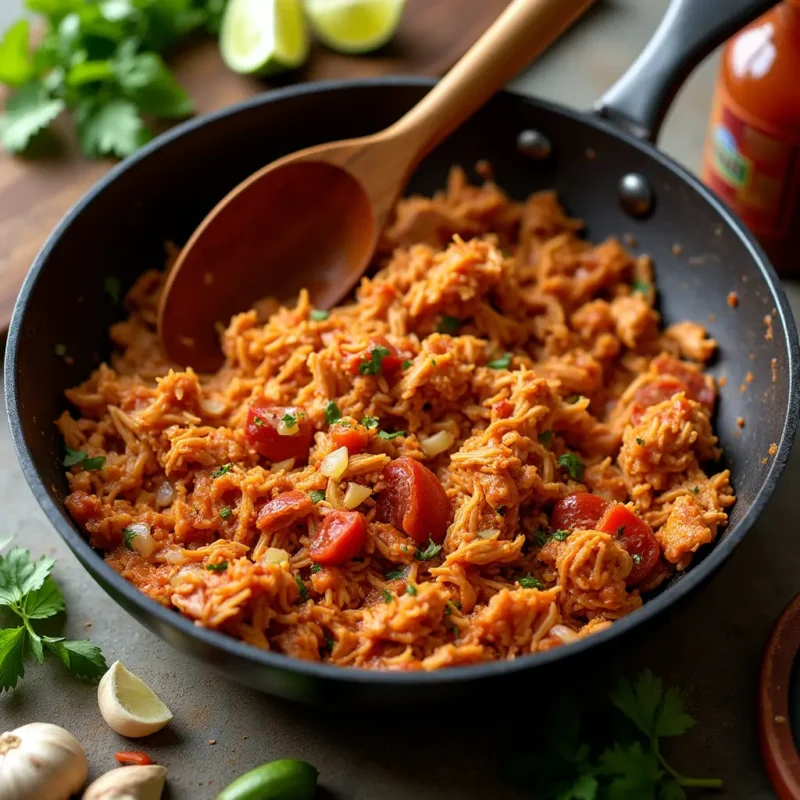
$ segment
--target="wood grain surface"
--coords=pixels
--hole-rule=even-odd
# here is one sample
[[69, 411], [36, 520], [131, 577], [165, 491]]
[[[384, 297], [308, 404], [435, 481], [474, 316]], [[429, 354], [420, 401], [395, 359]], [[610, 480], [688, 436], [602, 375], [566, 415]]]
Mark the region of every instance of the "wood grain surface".
[[[446, 71], [481, 34], [507, 4], [507, 0], [408, 0], [399, 32], [389, 45], [372, 55], [357, 57], [339, 55], [316, 45], [305, 68], [282, 79], [281, 84], [232, 74], [221, 62], [215, 41], [207, 40], [194, 42], [174, 54], [170, 61], [180, 81], [193, 97], [199, 114], [207, 113], [243, 100], [255, 94], [290, 82], [363, 77], [390, 73], [439, 75]], [[81, 195], [113, 165], [111, 161], [91, 162], [82, 158], [71, 130], [71, 120], [61, 119], [52, 133], [37, 143], [37, 157], [13, 157], [0, 150], [0, 331], [7, 328], [19, 288], [32, 261], [54, 227]]]

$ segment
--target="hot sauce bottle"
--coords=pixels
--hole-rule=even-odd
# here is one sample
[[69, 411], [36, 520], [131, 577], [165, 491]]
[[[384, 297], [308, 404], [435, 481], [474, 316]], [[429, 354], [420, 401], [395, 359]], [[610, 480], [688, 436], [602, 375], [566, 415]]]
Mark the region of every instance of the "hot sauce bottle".
[[779, 273], [785, 277], [800, 277], [800, 0], [785, 0], [734, 36], [724, 48], [703, 155], [702, 177], [705, 183], [727, 202], [759, 240]]

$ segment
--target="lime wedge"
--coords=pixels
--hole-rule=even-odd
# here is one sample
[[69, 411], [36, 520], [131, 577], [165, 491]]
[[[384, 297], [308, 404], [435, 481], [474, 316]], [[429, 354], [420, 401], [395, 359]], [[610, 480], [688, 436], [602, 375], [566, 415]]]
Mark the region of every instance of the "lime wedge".
[[389, 41], [397, 29], [403, 12], [405, 0], [305, 0], [305, 9], [313, 30], [320, 40], [332, 49], [343, 53], [354, 54], [366, 53], [379, 48]]
[[302, 10], [301, 0], [230, 0], [223, 18], [220, 34], [220, 49], [223, 60], [231, 70], [244, 74], [269, 74], [299, 67], [306, 61], [309, 50], [309, 39]]

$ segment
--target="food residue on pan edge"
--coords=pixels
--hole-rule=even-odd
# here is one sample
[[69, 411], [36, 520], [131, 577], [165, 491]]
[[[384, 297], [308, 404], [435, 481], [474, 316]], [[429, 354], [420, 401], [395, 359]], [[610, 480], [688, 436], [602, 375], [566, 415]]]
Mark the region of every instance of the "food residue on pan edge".
[[727, 302], [730, 307], [734, 308], [738, 307], [739, 301], [739, 295], [734, 291], [730, 291], [727, 297]]

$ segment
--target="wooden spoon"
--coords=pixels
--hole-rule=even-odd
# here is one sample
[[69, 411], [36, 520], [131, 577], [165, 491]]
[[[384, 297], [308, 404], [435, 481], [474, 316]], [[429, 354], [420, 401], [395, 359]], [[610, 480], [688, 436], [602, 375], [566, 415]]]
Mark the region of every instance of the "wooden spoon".
[[168, 358], [202, 372], [218, 369], [222, 362], [218, 326], [263, 297], [272, 296], [284, 301], [294, 298], [304, 286], [318, 308], [329, 308], [347, 294], [370, 263], [379, 235], [399, 195], [419, 161], [553, 41], [593, 0], [513, 0], [481, 38], [424, 98], [396, 123], [378, 134], [311, 147], [275, 161], [241, 183], [214, 208], [190, 238], [168, 276], [159, 308], [159, 334]]

